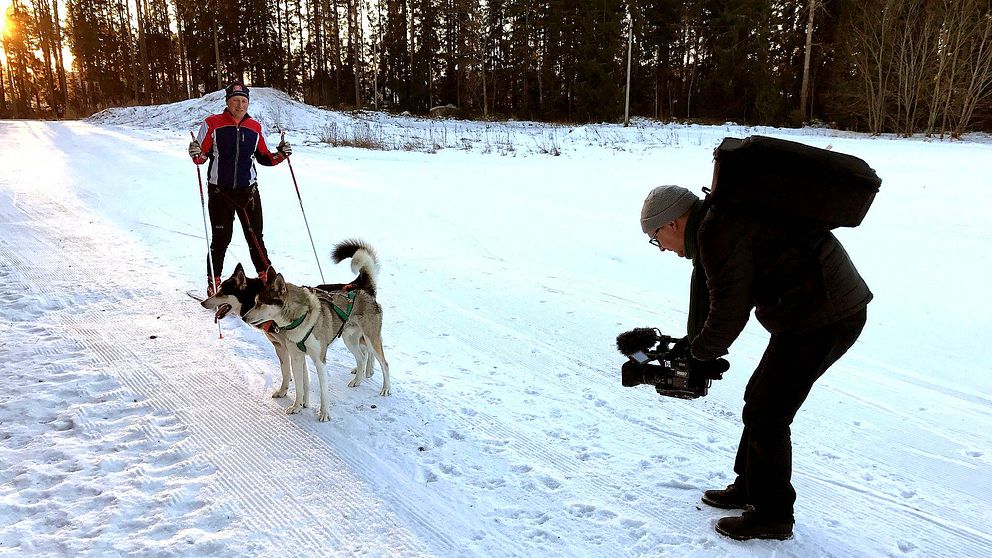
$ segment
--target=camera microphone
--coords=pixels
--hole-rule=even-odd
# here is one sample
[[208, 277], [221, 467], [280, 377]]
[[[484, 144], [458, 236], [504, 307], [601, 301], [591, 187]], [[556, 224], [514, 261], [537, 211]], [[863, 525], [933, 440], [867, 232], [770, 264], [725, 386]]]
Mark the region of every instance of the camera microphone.
[[629, 357], [636, 353], [649, 351], [653, 347], [664, 337], [657, 328], [645, 328], [636, 328], [618, 335], [616, 341], [616, 345], [619, 352]]

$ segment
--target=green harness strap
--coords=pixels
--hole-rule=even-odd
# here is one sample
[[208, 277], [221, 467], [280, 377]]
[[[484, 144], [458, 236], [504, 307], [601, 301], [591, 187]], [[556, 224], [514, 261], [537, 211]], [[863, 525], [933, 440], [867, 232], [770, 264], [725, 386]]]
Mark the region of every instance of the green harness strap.
[[309, 311], [303, 315], [295, 320], [290, 324], [286, 326], [279, 328], [285, 330], [289, 330], [293, 329], [297, 327], [305, 320], [309, 313]]
[[346, 322], [349, 318], [352, 311], [354, 305], [354, 301], [356, 297], [357, 291], [353, 290], [347, 293], [347, 298], [349, 299], [349, 303], [346, 309], [342, 310], [332, 303], [332, 308], [339, 318]]
[[[343, 322], [341, 327], [335, 336], [335, 338], [340, 335], [352, 312], [357, 292], [353, 290], [347, 293], [349, 303], [344, 310], [331, 303], [331, 308]], [[314, 326], [307, 333], [302, 340], [296, 343], [297, 347], [303, 352], [306, 352], [305, 343], [312, 333]], [[288, 330], [296, 328], [304, 321], [308, 314], [306, 313], [288, 326], [280, 329]]]
[[304, 337], [303, 339], [296, 344], [299, 349], [303, 352], [305, 353], [306, 352], [305, 343], [306, 341], [312, 333], [314, 327], [311, 327], [311, 328]]
[[[303, 315], [295, 320], [290, 324], [284, 327], [279, 328], [285, 330], [289, 330], [294, 329], [303, 323], [303, 322], [309, 314], [309, 311]], [[315, 326], [312, 326], [303, 339], [296, 344], [299, 349], [303, 352], [306, 352], [305, 345], [306, 341], [312, 333]]]
[[336, 338], [340, 336], [349, 318], [353, 308], [357, 291], [352, 290], [352, 291], [346, 293], [347, 298], [349, 299], [349, 303], [346, 309], [342, 310], [332, 303], [331, 306], [334, 311], [342, 321], [342, 325], [337, 332], [334, 338]]

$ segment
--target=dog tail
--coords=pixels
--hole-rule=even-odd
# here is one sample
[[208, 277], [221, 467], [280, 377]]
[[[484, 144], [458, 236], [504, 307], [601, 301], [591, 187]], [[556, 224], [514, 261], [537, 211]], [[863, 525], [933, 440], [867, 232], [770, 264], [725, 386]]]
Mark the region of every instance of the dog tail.
[[379, 270], [379, 261], [375, 250], [365, 241], [358, 239], [348, 239], [336, 244], [331, 254], [334, 263], [339, 263], [346, 259], [351, 258], [351, 270], [358, 275], [352, 283], [355, 287], [363, 289], [375, 295], [376, 284], [375, 279]]

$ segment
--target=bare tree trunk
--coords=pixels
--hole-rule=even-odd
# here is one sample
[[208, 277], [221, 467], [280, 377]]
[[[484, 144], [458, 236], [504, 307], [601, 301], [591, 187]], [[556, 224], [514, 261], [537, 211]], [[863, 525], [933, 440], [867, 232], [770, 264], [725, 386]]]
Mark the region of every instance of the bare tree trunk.
[[[953, 132], [954, 137], [959, 137], [966, 131], [974, 112], [977, 107], [992, 96], [992, 15], [986, 7], [986, 12], [968, 21], [971, 25], [968, 30], [972, 51], [968, 57], [970, 64], [970, 70], [967, 82], [961, 89], [962, 98], [960, 114]], [[976, 6], [976, 11], [971, 13], [980, 13], [980, 6]]]
[[47, 99], [52, 117], [58, 118], [57, 98], [55, 84], [55, 80], [52, 69], [53, 63], [53, 34], [52, 17], [49, 4], [43, 1], [34, 6], [34, 17], [45, 66], [44, 72], [47, 89]]
[[6, 95], [6, 86], [4, 80], [3, 65], [4, 64], [0, 63], [0, 118], [6, 117], [7, 106]]
[[171, 19], [168, 11], [169, 7], [167, 0], [157, 0], [157, 4], [160, 9], [159, 14], [159, 24], [167, 42], [167, 53], [162, 53], [159, 58], [160, 62], [160, 67], [159, 71], [165, 73], [169, 84], [168, 96], [164, 96], [166, 100], [173, 101], [177, 99], [180, 87], [181, 72], [176, 71], [178, 68], [174, 65], [176, 60], [177, 52], [177, 46], [174, 42], [173, 35], [171, 31]]
[[801, 117], [804, 121], [810, 117], [807, 111], [808, 106], [810, 65], [811, 59], [813, 28], [814, 30], [814, 17], [817, 5], [817, 0], [809, 0], [809, 11], [807, 24], [803, 74], [801, 89], [801, 104], [800, 109]]
[[361, 44], [361, 33], [359, 17], [359, 4], [361, 0], [349, 0], [349, 27], [348, 31], [349, 37], [349, 45], [352, 52], [352, 66], [354, 77], [355, 99], [355, 104], [356, 108], [362, 108], [362, 99], [360, 89], [360, 66]]
[[144, 22], [147, 15], [146, 8], [144, 0], [136, 0], [136, 17], [138, 28], [138, 39], [141, 64], [139, 70], [141, 74], [141, 78], [143, 90], [142, 100], [147, 103], [153, 100], [150, 85], [149, 74], [150, 70], [148, 60], [148, 56], [144, 28]]
[[311, 0], [308, 12], [311, 17], [310, 23], [308, 25], [310, 42], [313, 46], [313, 55], [310, 78], [310, 90], [314, 103], [321, 106], [326, 105], [324, 86], [326, 71], [325, 39], [323, 22], [326, 17], [325, 5], [327, 0]]
[[174, 0], [174, 7], [176, 15], [176, 20], [178, 44], [178, 59], [184, 95], [188, 99], [192, 98], [192, 90], [189, 72], [187, 66], [188, 54], [186, 45], [183, 38], [184, 34], [184, 23], [179, 14], [179, 0]]
[[215, 60], [215, 69], [217, 81], [217, 89], [219, 90], [224, 88], [222, 77], [222, 67], [219, 49], [218, 30], [218, 24], [215, 16], [214, 22], [213, 37]]
[[130, 4], [126, 1], [118, 0], [118, 22], [120, 26], [120, 31], [123, 35], [126, 54], [128, 61], [128, 87], [132, 92], [132, 101], [137, 102], [139, 95], [139, 88], [137, 74], [137, 64], [134, 54], [134, 46], [131, 33], [130, 20]]
[[289, 0], [286, 0], [285, 5], [284, 19], [286, 27], [285, 40], [285, 47], [287, 55], [287, 92], [291, 94], [295, 85], [295, 80], [296, 74], [293, 65], [292, 42], [291, 16], [290, 9]]
[[482, 84], [483, 94], [483, 115], [484, 119], [488, 120], [489, 116], [488, 106], [489, 106], [487, 85], [486, 76], [485, 58], [483, 57], [480, 65], [481, 73]]
[[921, 108], [924, 87], [933, 83], [933, 66], [932, 57], [939, 49], [939, 44], [933, 40], [933, 12], [920, 3], [910, 3], [900, 15], [901, 27], [897, 41], [894, 45], [897, 51], [893, 59], [896, 71], [896, 131], [907, 137], [918, 131], [919, 115]]
[[58, 0], [52, 0], [52, 7], [55, 37], [56, 68], [58, 76], [60, 99], [63, 116], [68, 106], [67, 88], [65, 67], [63, 53], [63, 43], [61, 25], [59, 18]]
[[297, 25], [300, 32], [299, 40], [301, 45], [300, 70], [300, 91], [301, 96], [305, 96], [305, 90], [304, 86], [307, 76], [311, 74], [308, 67], [308, 58], [304, 46], [304, 40], [303, 36], [304, 24], [301, 8], [302, 0], [297, 0], [296, 7]]
[[333, 0], [332, 6], [331, 27], [332, 45], [333, 67], [335, 82], [335, 88], [334, 90], [336, 99], [340, 104], [341, 98], [341, 81], [342, 77], [341, 72], [342, 67], [341, 50], [340, 24], [339, 19], [338, 0]]
[[851, 43], [857, 46], [853, 62], [862, 85], [862, 97], [858, 100], [864, 103], [869, 132], [876, 135], [883, 131], [887, 117], [887, 101], [889, 93], [889, 80], [893, 72], [893, 55], [890, 43], [893, 23], [893, 15], [904, 0], [884, 0], [881, 5], [869, 6], [862, 6], [851, 25], [850, 32], [855, 40]]
[[946, 49], [950, 60], [950, 68], [945, 82], [946, 88], [943, 97], [943, 107], [941, 111], [941, 137], [951, 129], [950, 119], [958, 77], [958, 72], [965, 35], [962, 12], [955, 10], [950, 12], [952, 19], [945, 23], [949, 26], [950, 36]]

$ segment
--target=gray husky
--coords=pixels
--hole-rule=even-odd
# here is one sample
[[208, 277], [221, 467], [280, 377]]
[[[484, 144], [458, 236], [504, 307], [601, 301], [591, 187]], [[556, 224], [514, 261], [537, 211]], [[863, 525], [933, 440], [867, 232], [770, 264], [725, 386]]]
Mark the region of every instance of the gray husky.
[[[215, 294], [202, 301], [200, 305], [207, 309], [215, 311], [215, 319], [219, 320], [230, 314], [235, 314], [243, 320], [245, 315], [254, 307], [257, 294], [262, 290], [264, 283], [263, 279], [250, 277], [245, 274], [243, 266], [239, 263], [231, 276], [220, 284]], [[290, 350], [293, 346], [286, 339], [283, 333], [269, 323], [259, 327], [273, 346], [280, 363], [282, 377], [280, 386], [271, 396], [275, 398], [286, 397], [291, 376], [291, 355]], [[324, 291], [338, 291], [351, 284], [328, 284], [315, 287]], [[308, 385], [304, 385], [299, 388], [304, 391], [308, 390]], [[366, 372], [371, 376], [371, 367]], [[305, 379], [309, 380], [309, 374], [305, 374]], [[271, 276], [276, 275], [273, 270]], [[361, 277], [356, 277], [357, 282]], [[306, 397], [303, 404], [306, 405]]]
[[[254, 306], [242, 318], [256, 327], [272, 320], [278, 330], [278, 334], [288, 346], [293, 378], [297, 388], [297, 394], [293, 404], [286, 411], [290, 414], [296, 413], [308, 405], [309, 379], [304, 356], [309, 356], [316, 367], [320, 391], [320, 405], [317, 415], [319, 421], [328, 421], [328, 394], [325, 370], [327, 348], [340, 336], [356, 360], [355, 375], [348, 387], [358, 387], [363, 378], [372, 376], [374, 357], [382, 369], [383, 385], [379, 395], [386, 396], [390, 394], [390, 381], [388, 364], [384, 356], [381, 337], [382, 309], [375, 299], [376, 291], [375, 277], [378, 271], [378, 260], [373, 249], [361, 240], [346, 240], [335, 246], [332, 257], [336, 263], [351, 258], [351, 269], [358, 275], [352, 283], [329, 290], [302, 287], [286, 282], [283, 276], [270, 267], [267, 273], [268, 279], [256, 297]], [[362, 345], [368, 346], [368, 352], [363, 350]]]

